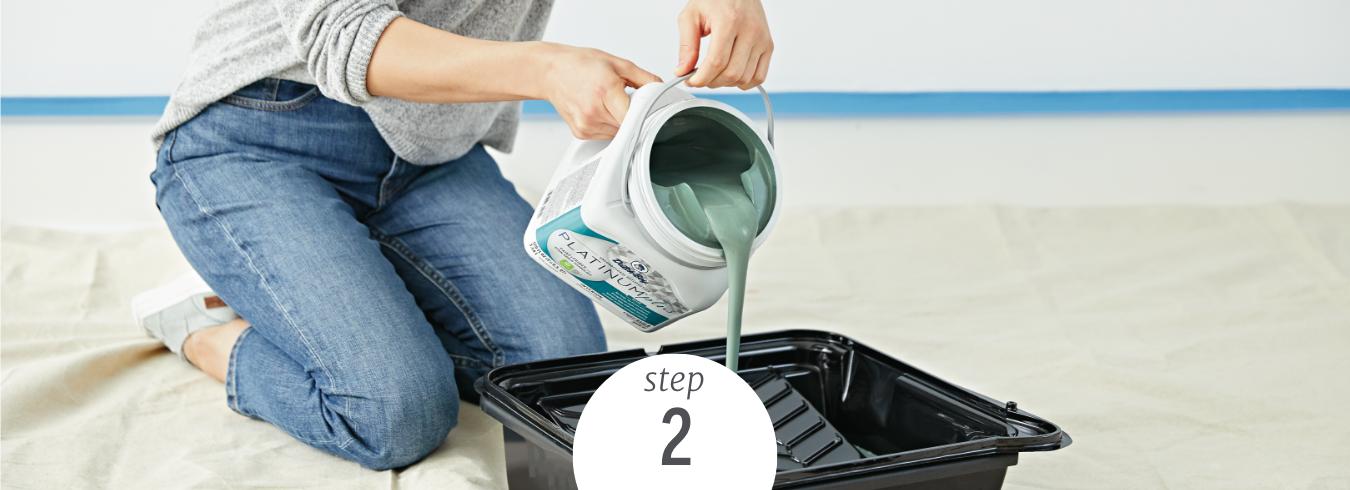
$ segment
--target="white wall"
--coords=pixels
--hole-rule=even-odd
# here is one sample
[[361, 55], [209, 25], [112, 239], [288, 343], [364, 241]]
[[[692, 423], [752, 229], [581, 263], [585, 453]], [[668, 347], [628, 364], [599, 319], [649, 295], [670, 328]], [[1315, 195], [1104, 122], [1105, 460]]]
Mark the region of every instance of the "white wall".
[[[1229, 1], [1197, 0], [1066, 1], [932, 0], [853, 2], [765, 1], [778, 47], [769, 88], [776, 91], [821, 91], [1350, 88], [1350, 0]], [[1281, 200], [1350, 203], [1343, 185], [1350, 177], [1350, 111], [1329, 113], [812, 119], [787, 117], [779, 121], [780, 154], [788, 166], [793, 205], [924, 205], [984, 202], [1042, 205], [1101, 205], [1161, 203], [1244, 204]], [[205, 0], [118, 2], [75, 0], [60, 3], [2, 0], [0, 96], [93, 96], [166, 95], [172, 90], [185, 64], [195, 22], [215, 5]], [[146, 137], [153, 118], [4, 118], [0, 129], [3, 170], [0, 220], [89, 229], [143, 226], [159, 222], [148, 177], [154, 161]], [[547, 39], [598, 47], [629, 58], [665, 77], [676, 57], [675, 17], [682, 0], [564, 0], [557, 4]], [[501, 158], [504, 170], [526, 197], [536, 197], [570, 138], [566, 127], [555, 118], [527, 120], [522, 129], [515, 154]]]
[[[1000, 91], [1350, 87], [1350, 0], [1126, 0], [1104, 1], [1064, 0], [934, 0], [852, 1], [764, 0], [777, 47], [768, 88], [778, 91]], [[560, 42], [596, 46], [629, 58], [665, 77], [675, 66], [677, 39], [675, 18], [682, 2], [604, 1], [560, 2], [546, 37]], [[657, 5], [636, 12], [632, 5]]]
[[[1350, 88], [1350, 0], [1117, 0], [1109, 2], [1074, 0], [933, 0], [826, 2], [802, 0], [765, 0], [777, 48], [768, 88], [778, 91], [873, 91]], [[194, 26], [215, 4], [205, 0], [143, 0], [136, 2], [70, 0], [60, 3], [3, 0], [1, 95], [8, 96], [78, 96], [167, 95], [174, 87], [186, 61]], [[668, 76], [676, 60], [676, 15], [684, 3], [678, 0], [561, 0], [556, 7], [545, 38], [554, 41], [600, 48], [631, 59], [658, 75]]]
[[88, 0], [72, 0], [61, 2], [2, 0], [3, 16], [0, 31], [3, 69], [0, 73], [0, 94], [7, 96], [115, 96], [168, 95], [176, 85], [186, 65], [196, 23], [214, 8], [215, 2], [207, 0], [141, 0], [133, 2]]

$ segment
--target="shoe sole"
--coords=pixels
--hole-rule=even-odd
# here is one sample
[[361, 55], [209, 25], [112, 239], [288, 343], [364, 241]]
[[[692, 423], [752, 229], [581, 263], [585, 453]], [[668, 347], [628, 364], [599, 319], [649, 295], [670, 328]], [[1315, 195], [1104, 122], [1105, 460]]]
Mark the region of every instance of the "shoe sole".
[[187, 274], [169, 283], [141, 293], [133, 297], [131, 303], [132, 314], [137, 325], [142, 325], [144, 320], [150, 316], [189, 299], [194, 295], [213, 292], [211, 288], [196, 274]]

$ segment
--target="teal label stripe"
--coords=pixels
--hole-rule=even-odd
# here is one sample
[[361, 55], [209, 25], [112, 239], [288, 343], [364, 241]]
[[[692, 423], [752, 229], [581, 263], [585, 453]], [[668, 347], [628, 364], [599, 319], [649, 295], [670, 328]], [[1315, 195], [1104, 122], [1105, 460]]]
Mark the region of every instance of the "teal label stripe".
[[639, 319], [653, 326], [659, 325], [669, 319], [649, 309], [636, 300], [620, 291], [608, 282], [582, 280], [580, 281], [590, 287], [603, 297]]
[[[666, 322], [668, 318], [648, 308], [630, 296], [624, 293], [606, 281], [594, 281], [574, 277], [604, 298], [635, 317], [653, 326]], [[581, 216], [581, 208], [577, 207], [540, 227], [536, 231], [536, 241], [541, 250], [553, 260], [557, 261], [548, 245], [548, 239], [555, 232], [559, 230], [566, 230], [575, 234], [593, 237], [613, 243], [617, 242], [590, 229], [584, 222]]]

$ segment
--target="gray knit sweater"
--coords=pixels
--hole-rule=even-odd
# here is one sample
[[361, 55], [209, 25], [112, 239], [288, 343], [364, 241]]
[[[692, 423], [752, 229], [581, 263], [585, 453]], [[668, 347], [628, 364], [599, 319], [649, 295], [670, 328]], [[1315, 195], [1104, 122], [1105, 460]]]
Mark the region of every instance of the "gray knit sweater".
[[540, 40], [553, 0], [220, 0], [219, 6], [198, 27], [187, 70], [152, 134], [157, 147], [167, 133], [203, 111], [208, 105], [259, 79], [273, 77], [316, 85], [326, 97], [364, 108], [393, 152], [409, 162], [425, 165], [441, 163], [458, 158], [479, 142], [503, 151], [510, 151], [519, 121], [520, 102], [445, 104], [417, 103], [370, 95], [366, 88], [367, 67], [380, 34], [392, 19], [403, 16], [462, 36], [499, 41]]

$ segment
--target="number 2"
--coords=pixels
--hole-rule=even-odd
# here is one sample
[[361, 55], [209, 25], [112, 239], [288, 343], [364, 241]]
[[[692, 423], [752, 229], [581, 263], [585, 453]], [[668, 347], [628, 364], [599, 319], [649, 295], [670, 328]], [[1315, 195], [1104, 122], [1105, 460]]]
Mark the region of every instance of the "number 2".
[[682, 421], [681, 428], [672, 440], [668, 443], [663, 454], [661, 462], [662, 465], [691, 465], [691, 458], [676, 458], [671, 456], [676, 446], [685, 438], [689, 431], [691, 424], [691, 419], [689, 414], [685, 409], [678, 407], [674, 407], [667, 411], [664, 416], [663, 423], [669, 424], [674, 416], [679, 416]]

